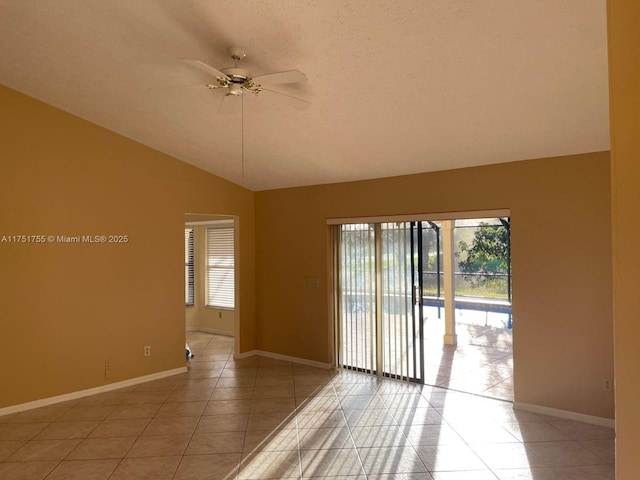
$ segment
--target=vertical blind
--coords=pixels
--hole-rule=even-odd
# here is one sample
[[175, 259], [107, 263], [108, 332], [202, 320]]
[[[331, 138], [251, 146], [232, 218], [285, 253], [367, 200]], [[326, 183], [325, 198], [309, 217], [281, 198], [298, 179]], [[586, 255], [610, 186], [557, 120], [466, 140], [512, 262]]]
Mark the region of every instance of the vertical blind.
[[339, 364], [345, 367], [372, 373], [376, 370], [376, 262], [374, 226], [370, 224], [349, 224], [341, 226], [340, 247], [340, 275], [338, 279], [341, 308], [339, 326], [340, 341], [337, 350]]
[[337, 363], [343, 367], [409, 381], [422, 382], [422, 358], [423, 352], [421, 322], [422, 315], [420, 306], [414, 307], [414, 288], [420, 288], [420, 265], [416, 264], [419, 258], [418, 237], [421, 227], [410, 222], [379, 223], [377, 224], [346, 224], [337, 226], [333, 237], [335, 242], [334, 247], [337, 253], [336, 272], [337, 320], [336, 345]]
[[392, 377], [402, 379], [417, 378], [419, 373], [419, 366], [415, 356], [416, 350], [413, 319], [412, 314], [413, 307], [412, 302], [413, 289], [412, 266], [413, 258], [411, 245], [412, 235], [410, 222], [382, 223], [380, 230], [381, 237], [382, 277], [380, 294], [382, 302], [381, 319], [382, 333], [381, 338], [382, 368], [384, 373]]
[[185, 228], [185, 305], [194, 305], [194, 232], [193, 228]]
[[206, 301], [207, 306], [233, 309], [235, 305], [234, 246], [234, 227], [222, 227], [220, 228], [207, 228], [206, 243], [207, 278]]

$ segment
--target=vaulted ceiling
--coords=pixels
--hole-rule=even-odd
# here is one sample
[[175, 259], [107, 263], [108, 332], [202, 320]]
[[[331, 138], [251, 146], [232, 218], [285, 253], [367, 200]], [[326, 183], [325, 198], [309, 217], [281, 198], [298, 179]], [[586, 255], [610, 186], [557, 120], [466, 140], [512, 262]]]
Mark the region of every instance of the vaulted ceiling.
[[[253, 190], [258, 190], [375, 178], [527, 159], [604, 150], [609, 148], [606, 25], [605, 0], [246, 0], [0, 0], [0, 83]], [[225, 97], [223, 91], [204, 87], [215, 79], [179, 59], [198, 59], [219, 69], [234, 65], [226, 48], [241, 45], [248, 55], [241, 64], [254, 75], [298, 68], [309, 77], [306, 83], [273, 86], [280, 92], [310, 101], [309, 106], [267, 90], [256, 96]]]

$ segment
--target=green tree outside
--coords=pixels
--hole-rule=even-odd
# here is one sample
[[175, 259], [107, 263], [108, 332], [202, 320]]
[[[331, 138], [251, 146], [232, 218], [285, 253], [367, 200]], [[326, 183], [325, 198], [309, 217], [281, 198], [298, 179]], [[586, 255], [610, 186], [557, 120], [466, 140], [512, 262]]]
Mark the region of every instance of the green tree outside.
[[496, 274], [507, 273], [509, 266], [509, 257], [508, 253], [509, 245], [509, 230], [503, 226], [491, 225], [481, 222], [479, 227], [474, 232], [473, 240], [470, 244], [462, 240], [458, 242], [458, 247], [465, 258], [459, 262], [460, 271], [467, 274], [464, 279], [477, 284], [487, 282], [496, 279]]

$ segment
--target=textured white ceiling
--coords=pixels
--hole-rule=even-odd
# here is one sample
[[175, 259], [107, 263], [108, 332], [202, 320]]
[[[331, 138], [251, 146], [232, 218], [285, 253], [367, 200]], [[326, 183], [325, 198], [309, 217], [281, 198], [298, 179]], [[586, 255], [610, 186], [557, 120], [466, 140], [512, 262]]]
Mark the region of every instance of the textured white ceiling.
[[[609, 147], [605, 0], [268, 0], [226, 1], [209, 0], [0, 0], [0, 83], [254, 190], [366, 179], [526, 159], [605, 150]], [[242, 120], [239, 100], [201, 86], [213, 79], [178, 60], [194, 57], [221, 69], [233, 65], [225, 49], [232, 45], [243, 45], [248, 55], [243, 65], [255, 75], [296, 68], [308, 74], [308, 84], [281, 86], [280, 91], [312, 101], [311, 106], [302, 110], [283, 96], [267, 92], [244, 98], [244, 163], [242, 159]]]

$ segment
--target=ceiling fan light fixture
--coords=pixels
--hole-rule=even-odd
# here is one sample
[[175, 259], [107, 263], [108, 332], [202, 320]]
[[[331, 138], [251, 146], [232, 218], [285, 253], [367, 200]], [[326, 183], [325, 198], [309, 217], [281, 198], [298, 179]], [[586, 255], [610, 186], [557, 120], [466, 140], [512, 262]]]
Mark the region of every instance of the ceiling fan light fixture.
[[243, 91], [242, 90], [242, 85], [240, 84], [232, 84], [230, 85], [229, 86], [229, 94], [232, 95], [239, 96], [237, 95], [242, 95]]

